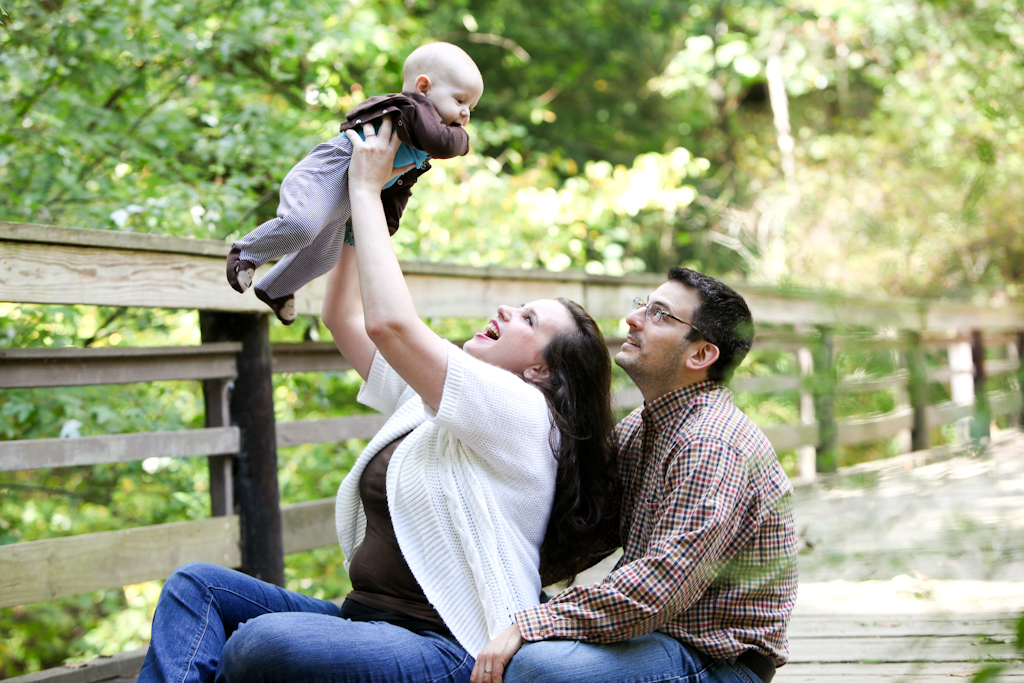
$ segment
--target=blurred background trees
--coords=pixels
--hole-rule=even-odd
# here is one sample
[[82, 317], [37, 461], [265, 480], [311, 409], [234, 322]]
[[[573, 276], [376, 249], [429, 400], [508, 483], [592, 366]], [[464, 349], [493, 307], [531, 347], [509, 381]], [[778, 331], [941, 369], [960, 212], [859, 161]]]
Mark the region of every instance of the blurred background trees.
[[[418, 185], [396, 241], [402, 259], [618, 274], [689, 265], [729, 280], [884, 297], [935, 296], [1020, 300], [1024, 289], [1024, 12], [1014, 0], [808, 0], [804, 2], [681, 0], [444, 0], [4, 0], [0, 5], [0, 220], [224, 239], [225, 244], [274, 214], [280, 179], [315, 144], [334, 135], [343, 113], [369, 95], [399, 90], [403, 57], [427, 39], [449, 40], [465, 48], [481, 66], [486, 88], [470, 127], [472, 153], [439, 163]], [[205, 463], [148, 461], [112, 468], [5, 474], [0, 480], [0, 543], [207, 515]], [[0, 612], [0, 677], [143, 642], [155, 587], [145, 587]], [[181, 384], [158, 391], [7, 392], [0, 403], [0, 439], [54, 437], [69, 427], [84, 434], [195, 426], [203, 421], [195, 387]], [[195, 313], [0, 305], [0, 346], [46, 346], [199, 343]], [[287, 502], [331, 495], [360, 444], [289, 450], [281, 455], [282, 491]], [[357, 388], [347, 376], [320, 385], [294, 375], [275, 388], [280, 414], [328, 415]], [[334, 596], [346, 587], [338, 552], [289, 558], [289, 587]], [[272, 327], [276, 340], [318, 339], [322, 328], [305, 322], [292, 328]]]
[[0, 28], [0, 219], [229, 239], [273, 214], [279, 180], [316, 142], [336, 134], [338, 118], [369, 94], [399, 90], [401, 61], [414, 46], [435, 37], [461, 44], [480, 63], [487, 89], [474, 117], [472, 155], [438, 164], [398, 237], [403, 258], [609, 272], [656, 270], [681, 261], [757, 281], [887, 295], [1017, 294], [1024, 255], [1021, 210], [1024, 21], [1018, 4], [1004, 0], [898, 0], [883, 7], [862, 0], [793, 3], [713, 1], [605, 0], [598, 2], [379, 0], [339, 3], [311, 0], [209, 0], [156, 3], [143, 0], [47, 0], [9, 3]]

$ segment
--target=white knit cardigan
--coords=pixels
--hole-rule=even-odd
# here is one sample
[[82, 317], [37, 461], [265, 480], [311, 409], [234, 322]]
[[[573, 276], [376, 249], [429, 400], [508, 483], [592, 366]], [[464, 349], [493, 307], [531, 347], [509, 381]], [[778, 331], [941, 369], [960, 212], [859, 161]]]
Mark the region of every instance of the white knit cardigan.
[[413, 430], [392, 456], [386, 476], [386, 496], [399, 547], [426, 596], [460, 644], [473, 656], [514, 621], [515, 612], [538, 604], [540, 592], [539, 555], [553, 500], [557, 464], [551, 446], [558, 443], [546, 402], [540, 390], [513, 374], [470, 356], [451, 344], [442, 399], [436, 416], [377, 352], [357, 400], [390, 416], [385, 425], [369, 443], [339, 487], [336, 505], [336, 526], [347, 569], [364, 536], [366, 523], [358, 489], [359, 478], [370, 459], [394, 439]]

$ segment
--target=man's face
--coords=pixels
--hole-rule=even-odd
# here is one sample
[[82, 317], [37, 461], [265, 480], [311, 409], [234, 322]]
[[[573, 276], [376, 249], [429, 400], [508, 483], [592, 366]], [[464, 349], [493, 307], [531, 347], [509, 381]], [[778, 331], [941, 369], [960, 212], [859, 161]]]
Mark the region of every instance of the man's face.
[[[630, 313], [626, 318], [629, 329], [627, 340], [615, 357], [615, 362], [626, 371], [647, 399], [659, 396], [687, 383], [685, 364], [693, 350], [693, 345], [686, 339], [692, 328], [688, 325], [664, 315], [658, 324], [646, 318], [647, 308], [640, 308]], [[648, 307], [661, 309], [685, 321], [690, 321], [700, 302], [698, 292], [672, 280], [662, 285], [651, 294], [648, 300]]]

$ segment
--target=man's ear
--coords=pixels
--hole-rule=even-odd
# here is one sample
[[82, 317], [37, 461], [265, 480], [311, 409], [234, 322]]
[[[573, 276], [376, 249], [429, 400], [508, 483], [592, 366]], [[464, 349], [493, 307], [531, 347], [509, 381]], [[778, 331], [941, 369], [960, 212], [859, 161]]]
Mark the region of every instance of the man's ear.
[[546, 364], [539, 364], [530, 367], [525, 370], [523, 376], [526, 381], [533, 383], [545, 382], [550, 377], [550, 370]]
[[432, 87], [432, 83], [429, 77], [425, 74], [420, 74], [416, 79], [414, 83], [414, 91], [423, 95], [427, 95]]
[[718, 360], [720, 353], [719, 347], [707, 341], [696, 342], [701, 346], [686, 360], [686, 368], [696, 371], [707, 370]]

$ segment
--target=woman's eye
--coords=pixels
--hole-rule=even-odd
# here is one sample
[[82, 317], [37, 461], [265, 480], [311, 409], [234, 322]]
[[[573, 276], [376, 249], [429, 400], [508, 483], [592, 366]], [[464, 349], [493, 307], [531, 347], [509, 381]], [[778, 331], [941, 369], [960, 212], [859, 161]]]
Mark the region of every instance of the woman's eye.
[[525, 314], [524, 319], [524, 320], [528, 325], [533, 326], [533, 321], [531, 316]]

